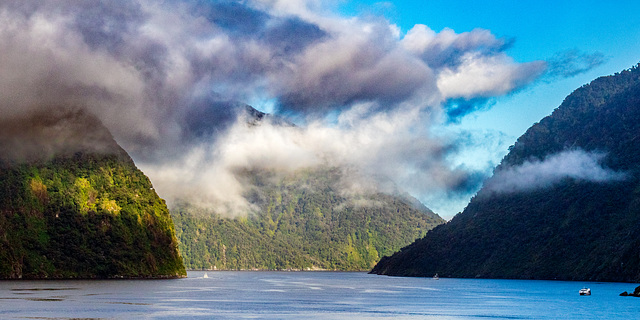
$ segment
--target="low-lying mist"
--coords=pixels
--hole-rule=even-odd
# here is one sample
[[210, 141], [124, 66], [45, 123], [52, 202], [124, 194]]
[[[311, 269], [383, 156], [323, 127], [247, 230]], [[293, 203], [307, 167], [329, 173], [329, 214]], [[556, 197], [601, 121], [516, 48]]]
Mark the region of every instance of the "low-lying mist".
[[429, 120], [416, 113], [378, 114], [369, 118], [351, 117], [351, 112], [345, 112], [331, 126], [319, 121], [309, 123], [305, 126], [285, 126], [267, 119], [256, 123], [247, 120], [247, 115], [242, 115], [224, 134], [217, 137], [214, 143], [203, 143], [179, 157], [164, 162], [142, 163], [141, 168], [151, 177], [159, 193], [170, 201], [185, 200], [203, 206], [214, 207], [216, 211], [234, 216], [241, 215], [250, 210], [250, 205], [244, 196], [253, 186], [244, 178], [245, 174], [254, 170], [270, 172], [278, 177], [283, 177], [299, 170], [320, 167], [336, 167], [342, 169], [343, 182], [339, 185], [341, 192], [346, 194], [373, 193], [378, 192], [397, 193], [399, 185], [404, 190], [448, 190], [464, 184], [469, 175], [466, 171], [449, 167], [446, 158], [450, 146], [427, 132], [418, 133], [415, 128]]

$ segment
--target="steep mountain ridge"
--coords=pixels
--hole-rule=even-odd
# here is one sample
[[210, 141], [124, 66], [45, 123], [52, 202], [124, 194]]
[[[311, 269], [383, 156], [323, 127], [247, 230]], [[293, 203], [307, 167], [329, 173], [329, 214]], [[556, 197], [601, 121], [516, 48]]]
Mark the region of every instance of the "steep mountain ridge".
[[[640, 200], [640, 68], [637, 66], [611, 76], [602, 77], [574, 91], [552, 114], [533, 126], [516, 142], [495, 172], [463, 212], [444, 225], [437, 227], [424, 237], [391, 256], [382, 258], [371, 272], [377, 274], [408, 276], [431, 276], [438, 272], [441, 276], [461, 277], [548, 279], [607, 281], [640, 281]], [[496, 192], [495, 185], [511, 170], [524, 178], [526, 165], [531, 168], [566, 152], [578, 152], [599, 160], [598, 172], [615, 172], [617, 179], [599, 180], [589, 176], [563, 176], [551, 182], [534, 187], [541, 181], [531, 180], [523, 188]], [[558, 161], [556, 168], [545, 167], [551, 172], [577, 168], [557, 168], [573, 165], [567, 161]], [[535, 177], [542, 179], [551, 173], [542, 173]]]
[[0, 127], [0, 278], [22, 279], [71, 278], [165, 278], [187, 276], [178, 252], [173, 223], [163, 200], [158, 197], [149, 180], [135, 165], [129, 156], [115, 141], [107, 129], [94, 117], [80, 110], [53, 109], [49, 112], [18, 119], [3, 120]]

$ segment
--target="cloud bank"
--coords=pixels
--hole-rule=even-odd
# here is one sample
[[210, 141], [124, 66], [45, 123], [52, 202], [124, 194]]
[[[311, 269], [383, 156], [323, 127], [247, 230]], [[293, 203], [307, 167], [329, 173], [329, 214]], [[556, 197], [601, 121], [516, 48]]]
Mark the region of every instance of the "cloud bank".
[[543, 161], [535, 160], [525, 162], [521, 165], [496, 171], [493, 177], [488, 180], [485, 184], [484, 191], [498, 193], [513, 193], [544, 188], [560, 182], [568, 178], [575, 180], [602, 183], [624, 180], [627, 175], [622, 172], [617, 172], [611, 169], [603, 167], [600, 163], [607, 156], [603, 153], [593, 152], [587, 152], [579, 149], [562, 152], [548, 156]]
[[[342, 114], [333, 125], [329, 126], [322, 121], [314, 121], [303, 127], [285, 126], [266, 119], [256, 125], [242, 118], [214, 144], [204, 143], [193, 149], [175, 162], [166, 162], [145, 165], [145, 172], [152, 177], [157, 190], [176, 199], [189, 199], [190, 203], [212, 206], [219, 211], [235, 215], [251, 210], [251, 205], [241, 196], [251, 187], [243, 173], [252, 170], [266, 170], [281, 176], [293, 173], [301, 169], [323, 166], [335, 166], [343, 169], [342, 193], [349, 194], [364, 192], [398, 192], [398, 186], [412, 194], [423, 194], [445, 190], [467, 192], [470, 184], [477, 188], [479, 181], [469, 172], [459, 167], [452, 167], [447, 157], [455, 146], [427, 131], [427, 127], [420, 129], [429, 118], [416, 112], [412, 113], [398, 112], [390, 114], [376, 114], [363, 118], [361, 114], [368, 106], [360, 106]], [[187, 180], [179, 188], [175, 188], [176, 184]]]
[[[475, 101], [508, 94], [531, 83], [545, 71], [546, 62], [517, 63], [504, 52], [511, 43], [481, 28], [460, 34], [448, 29], [437, 32], [421, 24], [404, 33], [384, 18], [342, 17], [333, 13], [327, 2], [308, 0], [200, 1], [115, 1], [5, 0], [0, 2], [0, 116], [8, 121], [53, 108], [66, 107], [81, 108], [97, 116], [158, 187], [160, 195], [171, 200], [190, 190], [204, 202], [226, 211], [243, 210], [244, 184], [236, 172], [258, 168], [281, 170], [324, 164], [353, 167], [363, 177], [383, 176], [404, 188], [425, 194], [435, 190], [455, 191], [464, 189], [473, 173], [451, 165], [446, 158], [457, 149], [452, 139], [434, 131], [435, 125], [474, 111], [472, 106], [452, 112], [446, 110], [451, 100]], [[270, 105], [270, 111], [295, 119], [301, 126], [294, 128], [265, 121], [261, 126], [247, 126], [244, 118], [245, 103]]]

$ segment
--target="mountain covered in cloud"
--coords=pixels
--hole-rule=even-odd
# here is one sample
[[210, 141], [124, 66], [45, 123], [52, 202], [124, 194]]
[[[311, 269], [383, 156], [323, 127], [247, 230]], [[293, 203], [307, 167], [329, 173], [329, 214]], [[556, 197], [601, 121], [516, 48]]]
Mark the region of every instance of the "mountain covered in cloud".
[[345, 271], [370, 270], [381, 257], [392, 253], [415, 240], [437, 225], [445, 221], [409, 195], [391, 195], [364, 188], [347, 190], [344, 185], [349, 183], [344, 168], [321, 168], [302, 170], [282, 176], [276, 172], [262, 171], [245, 172], [241, 175], [250, 183], [251, 189], [246, 196], [253, 207], [253, 211], [242, 218], [232, 218], [217, 214], [213, 209], [199, 208], [188, 203], [180, 203], [171, 209], [185, 265], [188, 269], [247, 270], [255, 269], [264, 270], [340, 270]]
[[470, 277], [614, 281], [640, 281], [640, 165], [640, 65], [611, 76], [602, 77], [576, 90], [550, 115], [531, 127], [511, 148], [509, 153], [463, 212], [446, 224], [436, 228], [424, 237], [389, 257], [384, 257], [371, 272], [378, 274], [412, 276], [431, 276], [437, 273], [449, 277]]
[[172, 278], [186, 276], [178, 249], [172, 221], [165, 203], [156, 193], [149, 180], [135, 165], [129, 156], [116, 142], [99, 120], [82, 110], [56, 108], [44, 113], [36, 113], [31, 116], [8, 120], [0, 120], [0, 278], [18, 279], [75, 278]]
[[[356, 167], [332, 166], [328, 163], [317, 163], [312, 168], [298, 167], [277, 170], [266, 166], [248, 171], [240, 165], [233, 173], [242, 188], [241, 203], [236, 205], [235, 210], [244, 210], [240, 215], [230, 216], [227, 210], [220, 210], [199, 198], [186, 195], [178, 199], [171, 208], [182, 255], [187, 269], [209, 269], [238, 270], [243, 269], [282, 270], [291, 269], [368, 270], [384, 255], [389, 254], [410, 243], [444, 221], [416, 199], [400, 191], [390, 180], [383, 186], [376, 179], [361, 175]], [[268, 146], [279, 136], [256, 134], [277, 128], [284, 130], [304, 130], [282, 118], [260, 112], [246, 105], [241, 116], [245, 124], [245, 136], [252, 138], [263, 136], [258, 142]], [[239, 134], [237, 139], [246, 139]]]

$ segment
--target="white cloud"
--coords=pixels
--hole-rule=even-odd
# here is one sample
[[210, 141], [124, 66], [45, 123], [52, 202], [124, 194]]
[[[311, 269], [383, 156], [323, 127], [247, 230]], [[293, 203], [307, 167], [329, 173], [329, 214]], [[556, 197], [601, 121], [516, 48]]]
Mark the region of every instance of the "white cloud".
[[[311, 0], [258, 0], [245, 2], [117, 0], [106, 2], [8, 0], [0, 2], [0, 112], [6, 118], [62, 106], [83, 108], [98, 116], [162, 191], [160, 196], [187, 195], [199, 197], [201, 202], [217, 202], [222, 210], [241, 211], [248, 208], [241, 198], [245, 182], [238, 180], [237, 169], [264, 168], [281, 172], [325, 163], [356, 169], [362, 181], [391, 181], [416, 194], [458, 190], [470, 173], [448, 162], [455, 139], [434, 133], [435, 125], [443, 122], [442, 104], [448, 99], [485, 97], [507, 94], [531, 82], [544, 68], [543, 62], [517, 63], [505, 54], [505, 41], [482, 29], [458, 34], [448, 28], [439, 33], [419, 24], [403, 37], [397, 27], [383, 18], [339, 17], [326, 2]], [[305, 127], [279, 127], [268, 123], [248, 129], [236, 116], [247, 101], [273, 101], [273, 110], [303, 120]]]
[[565, 179], [569, 178], [577, 180], [601, 183], [624, 180], [627, 176], [624, 172], [617, 172], [611, 169], [603, 167], [600, 163], [605, 157], [605, 153], [591, 152], [587, 152], [579, 149], [562, 152], [548, 156], [542, 161], [537, 160], [527, 161], [518, 166], [501, 169], [495, 172], [494, 176], [487, 181], [484, 188], [487, 192], [504, 193], [510, 193], [533, 190], [547, 187], [560, 182]]
[[304, 127], [282, 126], [266, 120], [258, 125], [250, 125], [243, 116], [214, 144], [202, 145], [173, 162], [140, 164], [141, 168], [152, 177], [156, 189], [171, 202], [181, 199], [190, 199], [196, 203], [204, 204], [231, 215], [245, 214], [251, 205], [241, 197], [253, 187], [250, 183], [244, 180], [244, 173], [253, 170], [265, 170], [280, 176], [289, 174], [301, 169], [311, 168], [323, 165], [342, 168], [344, 173], [343, 192], [373, 191], [397, 192], [396, 184], [411, 192], [434, 192], [453, 189], [469, 177], [465, 171], [450, 167], [447, 162], [448, 146], [442, 139], [427, 132], [416, 133], [421, 124], [431, 121], [424, 114], [399, 112], [387, 114], [378, 114], [362, 119], [361, 115], [369, 106], [362, 105], [342, 114], [337, 124], [329, 125], [322, 121], [315, 121]]
[[524, 84], [529, 83], [542, 74], [544, 67], [544, 62], [539, 62], [524, 64], [516, 64], [513, 59], [503, 54], [488, 57], [479, 55], [478, 53], [468, 53], [461, 57], [461, 62], [455, 69], [449, 68], [445, 68], [439, 73], [437, 83], [438, 88], [445, 99], [456, 98], [472, 99], [478, 97], [489, 97], [505, 95], [520, 87]]

